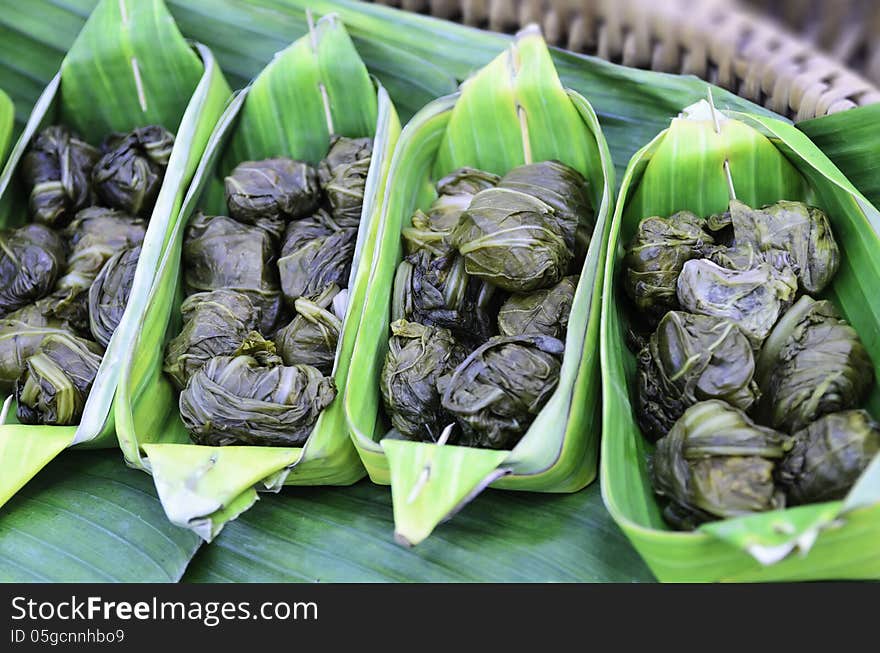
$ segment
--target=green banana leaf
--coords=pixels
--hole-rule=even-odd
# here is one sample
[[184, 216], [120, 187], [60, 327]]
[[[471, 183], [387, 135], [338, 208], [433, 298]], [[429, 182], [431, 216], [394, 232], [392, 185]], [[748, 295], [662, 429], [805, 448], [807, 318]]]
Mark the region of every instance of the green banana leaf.
[[279, 495], [266, 495], [250, 510], [225, 528], [209, 546], [199, 546], [201, 539], [190, 531], [173, 526], [167, 519], [148, 476], [120, 464], [117, 451], [73, 451], [51, 463], [43, 473], [20, 491], [0, 515], [0, 581], [9, 583], [60, 582], [312, 582], [649, 582], [654, 578], [603, 507], [597, 484], [572, 495], [557, 496], [489, 491], [418, 548], [402, 549], [387, 538], [393, 524], [388, 490], [364, 480], [350, 487], [285, 488]]
[[[151, 472], [169, 520], [192, 529], [209, 542], [228, 520], [233, 519], [256, 502], [258, 489], [277, 491], [284, 484], [307, 485], [350, 485], [365, 474], [348, 435], [341, 399], [347, 385], [351, 355], [362, 312], [378, 226], [375, 216], [384, 191], [391, 153], [400, 131], [399, 120], [385, 90], [371, 79], [342, 23], [333, 14], [323, 17], [309, 33], [278, 54], [249, 87], [240, 92], [221, 118], [171, 235], [140, 333], [127, 352], [114, 408], [120, 445], [129, 464]], [[284, 155], [316, 164], [327, 152], [331, 133], [353, 137], [374, 136], [374, 146], [349, 288], [349, 305], [336, 355], [334, 377], [340, 394], [321, 414], [305, 446], [297, 448], [245, 446], [214, 447], [192, 444], [179, 416], [178, 396], [162, 369], [165, 339], [179, 333], [181, 254], [185, 224], [198, 207], [212, 214], [226, 214], [221, 181], [239, 162]]]
[[118, 452], [74, 450], [50, 463], [44, 471], [11, 499], [0, 515], [0, 583], [38, 582], [175, 582], [181, 579], [201, 540], [195, 535], [168, 522], [148, 478], [120, 464]]
[[[307, 6], [320, 11], [322, 5], [332, 5], [344, 19], [360, 48], [360, 38], [380, 40], [390, 46], [399, 47], [411, 56], [433, 62], [449, 75], [462, 80], [487, 63], [510, 41], [510, 36], [490, 33], [412, 13], [397, 11], [388, 7], [349, 0], [327, 0], [319, 3], [306, 0], [252, 0], [246, 8], [234, 0], [172, 1], [172, 10], [187, 33], [212, 45], [218, 33], [222, 33], [226, 15], [233, 15], [248, 27], [248, 32], [263, 38], [273, 36], [282, 22], [295, 33], [304, 29], [303, 11]], [[704, 98], [711, 87], [717, 107], [773, 116], [772, 112], [693, 77], [657, 73], [622, 67], [593, 57], [552, 49], [554, 63], [564, 86], [587, 96], [597, 113], [620, 176], [632, 155], [666, 126], [668, 119], [682, 107]], [[880, 204], [880, 184], [873, 170], [875, 154], [880, 148], [880, 135], [875, 128], [878, 107], [861, 108], [801, 123], [812, 139], [823, 133], [817, 143], [873, 204]], [[218, 53], [222, 66], [231, 70], [253, 49], [253, 44], [240, 36], [229, 41], [229, 49]], [[401, 96], [395, 93], [397, 86], [385, 81], [405, 120], [409, 117], [407, 100], [412, 94], [405, 83]], [[361, 49], [367, 66], [380, 75], [386, 59]], [[867, 166], [854, 159], [853, 152], [866, 152]]]
[[[514, 39], [510, 35], [488, 32], [418, 14], [355, 0], [251, 0], [246, 4], [236, 0], [170, 0], [171, 10], [187, 34], [212, 45], [224, 70], [241, 70], [244, 77], [251, 73], [248, 63], [257, 41], [276, 38], [278, 34], [299, 35], [306, 31], [305, 10], [338, 12], [352, 35], [368, 67], [380, 76], [389, 63], [382, 53], [360, 49], [362, 42], [381, 43], [407, 53], [410, 57], [432, 63], [447, 75], [462, 81], [493, 60]], [[597, 58], [550, 48], [553, 62], [564, 86], [588, 97], [599, 118], [619, 174], [623, 171], [632, 154], [665, 127], [669, 118], [683, 106], [705, 97], [709, 84], [696, 78], [626, 68]], [[407, 76], [405, 70], [400, 78], [406, 83], [401, 86], [387, 82], [392, 98], [406, 121], [422, 104], [413, 104], [409, 100], [413, 93], [419, 93], [421, 77]], [[718, 106], [772, 115], [769, 111], [720, 88], [712, 87]], [[230, 32], [229, 25], [241, 25], [244, 31]], [[400, 95], [393, 93], [398, 87], [403, 91]]]
[[426, 104], [437, 97], [454, 91], [458, 83], [442, 59], [422, 57], [413, 54], [409, 48], [395, 45], [391, 39], [374, 35], [365, 38], [352, 34], [348, 21], [359, 13], [346, 11], [349, 5], [335, 2], [303, 3], [278, 5], [220, 0], [204, 2], [178, 2], [172, 6], [172, 12], [184, 31], [197, 39], [200, 33], [210, 36], [222, 67], [239, 86], [243, 86], [259, 72], [272, 55], [290, 43], [291, 39], [300, 37], [308, 32], [307, 10], [320, 14], [337, 13], [345, 23], [359, 53], [371, 72], [387, 90], [402, 120], [407, 120]]
[[[353, 0], [197, 0], [168, 0], [169, 8], [184, 34], [210, 46], [234, 87], [242, 87], [261, 70], [272, 54], [307, 32], [306, 8], [319, 13], [338, 12], [367, 66], [385, 85], [403, 120], [407, 120], [428, 101], [455, 90], [455, 84], [490, 62], [513, 38], [508, 35], [492, 33], [409, 12]], [[619, 172], [623, 170], [632, 153], [658, 133], [681, 106], [705, 97], [708, 84], [696, 78], [656, 73], [623, 67], [595, 58], [551, 48], [551, 54], [563, 85], [589, 97], [601, 121]], [[17, 76], [23, 64], [27, 69], [27, 78], [45, 79], [46, 57], [60, 59], [76, 34], [75, 26], [82, 23], [97, 0], [31, 0], [15, 17], [0, 16], [0, 37], [6, 37], [19, 46], [14, 50], [0, 52], [0, 85], [24, 94], [28, 89], [24, 79]], [[769, 111], [713, 86], [717, 105], [772, 115]], [[21, 64], [19, 53], [34, 51], [40, 56]], [[51, 17], [51, 26], [42, 19], [44, 15]], [[32, 104], [40, 88], [27, 100]]]
[[0, 168], [5, 163], [6, 157], [12, 134], [14, 119], [14, 106], [12, 101], [6, 93], [0, 90]]
[[17, 225], [27, 220], [27, 195], [17, 176], [19, 162], [35, 132], [52, 123], [63, 123], [78, 131], [87, 141], [98, 142], [108, 133], [154, 123], [163, 124], [176, 133], [176, 140], [142, 248], [126, 311], [107, 348], [78, 427], [60, 427], [0, 425], [0, 506], [64, 448], [77, 444], [89, 447], [115, 446], [111, 409], [123, 354], [134, 336], [146, 306], [147, 296], [172, 222], [212, 129], [230, 93], [225, 81], [209, 50], [201, 45], [190, 46], [181, 35], [161, 1], [135, 2], [128, 0], [103, 0], [94, 10], [61, 65], [61, 70], [50, 82], [38, 100], [0, 176], [0, 221], [5, 225]]
[[[617, 280], [623, 244], [630, 239], [640, 218], [688, 209], [702, 215], [725, 211], [729, 197], [723, 162], [728, 162], [736, 197], [754, 207], [784, 199], [807, 201], [822, 208], [828, 215], [842, 251], [841, 267], [828, 294], [856, 329], [880, 371], [880, 342], [875, 336], [880, 325], [880, 298], [875, 291], [880, 279], [880, 214], [812, 142], [793, 126], [777, 120], [738, 112], [723, 113], [718, 131], [705, 108], [692, 108], [634, 156], [624, 176], [612, 224], [605, 273], [602, 310], [603, 430], [601, 475], [603, 496], [610, 512], [661, 581], [745, 581], [880, 578], [880, 460], [868, 468], [847, 501], [817, 504], [708, 523], [693, 532], [671, 532], [662, 519], [646, 467], [652, 448], [643, 437], [635, 422], [631, 400], [635, 362], [624, 341], [628, 321]], [[880, 412], [880, 389], [874, 388], [867, 407], [876, 417]]]
[[798, 123], [797, 125], [871, 202], [875, 206], [880, 206], [880, 145], [877, 126], [880, 121], [880, 104], [874, 104]]
[[[276, 51], [307, 31], [306, 8], [322, 14], [333, 10], [341, 16], [367, 66], [386, 87], [404, 122], [431, 99], [453, 91], [455, 80], [461, 81], [490, 61], [510, 42], [510, 35], [491, 33], [427, 16], [354, 0], [183, 0], [167, 0], [172, 13], [186, 35], [211, 47], [234, 87], [243, 87]], [[551, 54], [563, 85], [589, 97], [601, 123], [620, 177], [633, 153], [666, 127], [668, 119], [684, 107], [703, 98], [711, 87], [717, 107], [774, 116], [772, 112], [694, 77], [659, 73], [628, 68], [596, 58], [552, 48]], [[96, 0], [31, 0], [14, 15], [0, 16], [0, 39], [12, 44], [8, 51], [0, 51], [0, 85], [11, 92], [17, 105], [30, 106], [43, 86], [33, 86], [33, 79], [48, 80]], [[823, 150], [873, 204], [880, 204], [880, 186], [870, 168], [852, 159], [855, 152], [876, 152], [880, 147], [875, 105], [799, 123]], [[39, 57], [25, 59], [20, 53], [38, 51]], [[846, 132], [861, 134], [857, 139]]]
[[[345, 397], [347, 417], [357, 449], [373, 481], [393, 486], [396, 538], [413, 545], [425, 539], [440, 521], [447, 518], [487, 486], [555, 492], [571, 492], [582, 488], [595, 478], [598, 431], [593, 428], [598, 412], [599, 390], [597, 345], [600, 274], [614, 175], [610, 154], [590, 105], [581, 95], [561, 87], [546, 46], [537, 28], [521, 31], [513, 45], [465, 83], [460, 93], [434, 101], [414, 117], [406, 127], [392, 161], [379, 231], [381, 241], [373, 266], [366, 306], [352, 361], [364, 382], [349, 386]], [[388, 347], [389, 312], [394, 273], [402, 257], [400, 235], [416, 208], [426, 209], [436, 195], [432, 188], [437, 179], [464, 165], [502, 174], [524, 162], [558, 159], [581, 171], [590, 182], [591, 199], [596, 210], [596, 225], [574, 300], [566, 340], [566, 349], [558, 388], [513, 451], [499, 451], [383, 438], [387, 430], [380, 413], [379, 375]]]
[[364, 480], [348, 488], [306, 488], [267, 497], [229, 526], [208, 546], [202, 547], [185, 574], [183, 582], [549, 582], [614, 583], [651, 582], [654, 578], [603, 507], [596, 483], [574, 494], [554, 495], [489, 490], [417, 547], [404, 548], [393, 543], [387, 535], [394, 527], [388, 490]]

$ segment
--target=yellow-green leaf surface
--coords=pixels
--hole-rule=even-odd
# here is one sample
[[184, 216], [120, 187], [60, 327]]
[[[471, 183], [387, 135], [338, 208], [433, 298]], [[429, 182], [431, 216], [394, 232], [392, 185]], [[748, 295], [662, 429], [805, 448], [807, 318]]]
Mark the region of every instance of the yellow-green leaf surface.
[[208, 48], [188, 45], [161, 1], [104, 0], [96, 7], [62, 63], [61, 70], [44, 90], [7, 162], [0, 179], [0, 218], [6, 226], [27, 222], [27, 195], [18, 178], [18, 165], [33, 135], [48, 124], [65, 123], [95, 144], [110, 131], [125, 131], [154, 122], [165, 126], [176, 134], [175, 143], [145, 238], [126, 311], [107, 348], [78, 428], [0, 426], [0, 503], [4, 502], [66, 445], [75, 444], [91, 447], [115, 445], [111, 407], [123, 354], [139, 328], [167, 235], [212, 129], [230, 92]]
[[[224, 525], [256, 500], [256, 489], [278, 490], [283, 484], [310, 485], [346, 485], [359, 480], [365, 473], [347, 432], [342, 405], [352, 351], [364, 303], [378, 223], [374, 218], [384, 191], [391, 153], [400, 131], [399, 120], [384, 88], [375, 86], [342, 23], [333, 14], [320, 19], [311, 32], [280, 52], [248, 88], [240, 92], [221, 118], [174, 229], [162, 261], [140, 338], [128, 352], [115, 404], [118, 438], [128, 463], [151, 472], [169, 518], [210, 540]], [[372, 136], [374, 147], [349, 286], [350, 300], [336, 356], [334, 376], [340, 395], [323, 411], [303, 448], [199, 446], [191, 443], [179, 417], [178, 396], [162, 372], [164, 341], [179, 332], [181, 254], [185, 224], [196, 209], [225, 214], [221, 180], [241, 161], [285, 156], [316, 163], [327, 153], [331, 133], [353, 137]]]
[[[429, 443], [386, 439], [380, 443], [387, 458], [392, 492], [395, 524], [402, 525], [395, 528], [395, 537], [401, 544], [409, 545], [421, 542], [431, 534], [437, 524], [437, 513], [447, 519], [493, 481], [507, 472], [501, 466], [509, 455], [507, 451], [477, 450], [453, 445], [439, 446]], [[431, 482], [432, 476], [439, 480]]]
[[12, 134], [14, 119], [14, 106], [12, 101], [6, 93], [0, 90], [0, 169], [5, 162]]
[[[383, 207], [379, 250], [373, 264], [370, 287], [352, 364], [364, 382], [349, 386], [346, 396], [346, 411], [353, 438], [373, 481], [392, 484], [397, 537], [413, 544], [418, 543], [461, 502], [472, 497], [492, 478], [496, 487], [554, 492], [576, 491], [590, 482], [595, 475], [599, 431], [593, 428], [598, 414], [599, 389], [597, 340], [599, 283], [613, 182], [611, 158], [593, 110], [585, 99], [561, 86], [545, 44], [537, 30], [524, 30], [507, 50], [462, 85], [460, 93], [435, 101], [418, 113], [406, 127], [394, 155]], [[380, 443], [387, 429], [380, 407], [378, 376], [387, 350], [389, 310], [394, 271], [401, 258], [400, 234], [416, 208], [425, 209], [434, 198], [433, 182], [460, 166], [471, 166], [501, 174], [525, 162], [558, 159], [581, 171], [589, 181], [591, 197], [596, 213], [596, 226], [575, 296], [566, 341], [566, 349], [558, 388], [515, 449], [501, 454], [459, 447], [448, 454], [427, 455], [427, 451], [444, 445], [426, 444], [415, 446]], [[435, 500], [418, 499], [420, 493]]]
[[76, 427], [61, 427], [49, 429], [43, 427], [14, 424], [2, 426], [0, 433], [0, 462], [4, 469], [4, 476], [0, 488], [0, 506], [5, 503], [40, 470], [44, 467], [62, 451], [73, 443]]
[[[635, 361], [624, 341], [628, 320], [617, 279], [622, 250], [641, 218], [687, 209], [703, 215], [725, 210], [728, 200], [728, 181], [722, 165], [728, 160], [736, 197], [753, 206], [787, 199], [811, 202], [827, 212], [842, 253], [840, 269], [828, 294], [860, 334], [876, 365], [880, 362], [880, 296], [875, 292], [880, 280], [880, 241], [875, 230], [880, 214], [799, 130], [778, 120], [732, 112], [722, 116], [717, 127], [704, 110], [691, 108], [688, 116], [672, 120], [672, 126], [634, 156], [624, 177], [613, 219], [607, 257], [602, 307], [603, 429], [601, 481], [606, 506], [660, 580], [668, 581], [833, 579], [880, 578], [880, 485], [875, 464], [853, 491], [858, 500], [811, 505], [709, 523], [692, 532], [673, 532], [665, 525], [653, 493], [647, 467], [652, 448], [641, 435], [633, 415]], [[880, 391], [875, 387], [867, 406], [876, 417], [880, 412]]]

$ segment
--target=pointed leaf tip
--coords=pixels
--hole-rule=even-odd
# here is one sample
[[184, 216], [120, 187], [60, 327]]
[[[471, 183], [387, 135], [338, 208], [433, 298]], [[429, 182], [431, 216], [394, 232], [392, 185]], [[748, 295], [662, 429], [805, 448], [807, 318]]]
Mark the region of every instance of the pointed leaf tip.
[[19, 490], [62, 451], [73, 443], [76, 427], [33, 426], [22, 425], [5, 425], [0, 428], [0, 489], [0, 507], [4, 504]]
[[144, 444], [144, 450], [149, 458], [156, 488], [167, 516], [173, 523], [192, 530], [208, 542], [219, 532], [225, 523], [236, 518], [257, 500], [256, 485], [263, 479], [295, 463], [301, 457], [302, 449], [266, 447], [216, 447], [180, 444]]
[[704, 524], [698, 529], [750, 554], [756, 561], [765, 566], [775, 564], [786, 558], [796, 551], [805, 556], [815, 543], [822, 529], [834, 527], [840, 503], [832, 502], [819, 507], [815, 505], [800, 506], [783, 510], [756, 514]]
[[530, 37], [537, 37], [543, 39], [542, 31], [539, 25], [534, 22], [530, 22], [516, 33], [515, 39], [519, 40]]
[[413, 543], [408, 540], [404, 535], [397, 531], [394, 531], [394, 541], [399, 545], [405, 548], [413, 548]]
[[437, 525], [450, 517], [492, 482], [507, 471], [500, 468], [510, 452], [430, 443], [385, 439], [381, 443], [389, 462], [395, 525], [395, 541], [404, 546], [414, 546], [428, 537]]
[[682, 109], [678, 117], [679, 119], [717, 123], [722, 123], [731, 119], [722, 112], [717, 110], [707, 99], [702, 99]]

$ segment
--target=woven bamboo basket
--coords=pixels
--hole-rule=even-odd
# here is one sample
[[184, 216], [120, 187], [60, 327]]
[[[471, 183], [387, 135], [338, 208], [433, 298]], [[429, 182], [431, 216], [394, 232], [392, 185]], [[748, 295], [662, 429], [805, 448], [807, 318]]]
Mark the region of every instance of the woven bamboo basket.
[[[377, 0], [384, 4], [496, 31], [512, 33], [530, 22], [540, 23], [548, 43], [577, 52], [589, 54], [623, 65], [664, 72], [694, 75], [795, 120], [804, 120], [880, 101], [880, 88], [833, 56], [821, 53], [811, 40], [788, 31], [783, 25], [732, 0], [667, 0], [655, 3], [649, 0]], [[804, 23], [793, 22], [793, 18], [809, 13], [792, 10], [780, 17], [790, 17], [794, 26], [813, 31], [816, 43], [841, 42], [835, 54], [844, 58], [864, 54], [862, 44], [871, 42], [872, 25], [880, 27], [880, 10], [873, 9], [869, 19], [856, 26], [838, 21], [841, 3], [825, 3], [809, 0], [796, 0], [795, 5], [834, 5], [817, 15], [822, 20]], [[873, 70], [880, 79], [880, 46], [864, 58], [867, 70]], [[778, 7], [779, 1], [751, 0], [752, 4]], [[848, 4], [858, 5], [860, 0], [849, 0]]]
[[797, 32], [802, 37], [864, 75], [874, 84], [880, 84], [880, 5], [876, 0], [793, 0], [745, 0], [750, 5], [755, 6]]

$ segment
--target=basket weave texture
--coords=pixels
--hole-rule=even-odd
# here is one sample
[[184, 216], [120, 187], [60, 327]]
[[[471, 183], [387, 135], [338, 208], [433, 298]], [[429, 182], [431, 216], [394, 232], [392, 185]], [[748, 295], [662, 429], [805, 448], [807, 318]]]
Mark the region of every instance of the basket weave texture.
[[[380, 3], [500, 32], [513, 32], [530, 22], [539, 22], [549, 43], [574, 51], [591, 54], [622, 65], [673, 73], [692, 74], [793, 119], [804, 120], [880, 101], [880, 88], [838, 60], [819, 51], [813, 43], [792, 33], [779, 23], [730, 0], [379, 0]], [[779, 0], [762, 4], [780, 5]]]
[[747, 4], [757, 8], [788, 26], [804, 38], [854, 70], [861, 72], [874, 84], [880, 84], [880, 2], [873, 0], [746, 0]]

